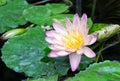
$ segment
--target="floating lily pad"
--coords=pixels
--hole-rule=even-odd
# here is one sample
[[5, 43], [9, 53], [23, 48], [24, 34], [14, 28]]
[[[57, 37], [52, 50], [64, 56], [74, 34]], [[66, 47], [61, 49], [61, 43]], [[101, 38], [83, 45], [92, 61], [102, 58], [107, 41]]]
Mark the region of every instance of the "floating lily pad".
[[106, 27], [110, 25], [101, 23], [96, 23], [94, 24], [93, 25], [91, 29], [90, 28], [90, 33], [92, 33], [96, 31], [101, 30], [101, 29]]
[[71, 78], [70, 78], [64, 81], [119, 81], [120, 79], [120, 63], [119, 62], [105, 61], [106, 62], [97, 63], [90, 65], [91, 66], [84, 71], [80, 72], [78, 74], [77, 73], [75, 77]]
[[42, 57], [43, 59], [44, 55], [42, 52], [47, 46], [48, 45], [45, 41], [44, 39], [45, 35], [43, 31], [39, 28], [29, 28], [26, 33], [25, 33], [22, 35], [15, 37], [12, 38], [7, 41], [2, 49], [2, 55], [3, 53], [2, 57], [3, 61], [7, 64], [6, 65], [12, 69], [13, 69], [17, 72], [24, 72], [29, 76], [33, 76], [41, 74], [41, 70], [43, 73], [43, 69], [46, 68], [46, 64], [41, 62], [40, 61]]
[[[2, 57], [1, 57], [2, 59], [8, 67], [16, 71], [17, 72], [24, 72], [26, 75], [34, 77], [41, 76], [51, 76], [55, 74], [61, 75], [65, 75], [67, 72], [69, 68], [69, 64], [60, 60], [58, 60], [54, 62], [54, 60], [52, 61], [46, 62], [41, 60], [47, 55], [49, 51], [46, 50], [47, 46], [48, 48], [48, 44], [45, 40], [45, 32], [40, 28], [42, 27], [36, 27], [34, 28], [30, 28], [26, 29], [26, 32], [24, 34], [10, 38], [8, 40], [5, 44], [2, 49]], [[60, 68], [58, 66], [59, 65], [63, 68]], [[60, 71], [62, 69], [61, 73]]]
[[0, 6], [5, 5], [7, 2], [7, 0], [0, 0]]
[[15, 28], [19, 25], [22, 25], [26, 23], [26, 22], [22, 15], [23, 10], [29, 7], [31, 5], [27, 5], [29, 4], [24, 0], [9, 0], [6, 5], [0, 7], [0, 32], [3, 32], [10, 29]]
[[44, 78], [40, 78], [32, 80], [25, 80], [28, 81], [58, 81], [58, 76], [57, 75], [55, 76]]
[[59, 19], [63, 19], [63, 17], [67, 17], [70, 15], [64, 14], [61, 15], [61, 13], [66, 12], [64, 11], [68, 10], [68, 6], [67, 6], [64, 4], [46, 4], [48, 5], [40, 6], [33, 6], [29, 8], [24, 10], [23, 14], [26, 20], [39, 25], [50, 24], [52, 24], [53, 20], [54, 19], [58, 17], [59, 15]]

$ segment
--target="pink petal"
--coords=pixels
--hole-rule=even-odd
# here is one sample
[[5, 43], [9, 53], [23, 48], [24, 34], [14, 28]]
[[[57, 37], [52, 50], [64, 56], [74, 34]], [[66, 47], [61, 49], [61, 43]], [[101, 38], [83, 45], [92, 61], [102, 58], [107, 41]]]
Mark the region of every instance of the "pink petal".
[[87, 17], [86, 13], [84, 13], [81, 18], [81, 22], [85, 24], [86, 26], [87, 21]]
[[71, 29], [73, 26], [73, 24], [71, 22], [67, 17], [66, 19], [66, 25], [67, 29]]
[[46, 33], [47, 38], [48, 37], [52, 37], [57, 34], [55, 31], [56, 30], [47, 30]]
[[96, 55], [90, 48], [86, 47], [83, 49], [85, 49], [84, 53], [87, 57], [92, 58], [96, 56]]
[[67, 52], [72, 53], [77, 51], [74, 49], [66, 49]]
[[46, 37], [45, 40], [50, 43], [53, 44], [63, 45], [63, 42], [60, 40], [50, 37]]
[[55, 38], [50, 37], [46, 37], [45, 40], [50, 43], [54, 44], [55, 42], [52, 40]]
[[58, 33], [54, 30], [49, 30], [51, 31], [46, 31], [47, 38], [48, 37], [50, 37], [55, 38], [61, 40], [62, 36], [62, 35]]
[[82, 55], [84, 52], [84, 47], [82, 47], [78, 50], [77, 51], [76, 53]]
[[75, 54], [71, 54], [69, 55], [70, 63], [72, 71], [75, 71], [78, 67], [81, 59], [81, 55]]
[[88, 34], [87, 23], [87, 15], [85, 13], [82, 15], [81, 22], [82, 32], [84, 32], [84, 34]]
[[64, 51], [58, 51], [56, 54], [60, 56], [65, 56], [69, 54], [68, 52]]
[[68, 52], [62, 51], [54, 51], [56, 50], [52, 51], [48, 54], [48, 57], [54, 57], [65, 56], [69, 54]]
[[96, 42], [98, 36], [97, 32], [96, 34], [92, 34], [88, 36], [88, 40], [89, 40], [87, 45], [90, 45]]
[[76, 14], [74, 16], [73, 22], [73, 26], [77, 28], [80, 26], [80, 21], [79, 16], [80, 15]]
[[56, 31], [57, 32], [63, 34], [67, 34], [67, 32], [63, 25], [57, 22], [55, 22], [54, 21], [53, 26]]
[[55, 54], [59, 51], [51, 51], [48, 55], [48, 57], [54, 57], [52, 58], [56, 57], [59, 57], [59, 55]]
[[62, 46], [58, 45], [53, 45], [49, 46], [50, 49], [55, 50], [65, 50], [66, 48]]

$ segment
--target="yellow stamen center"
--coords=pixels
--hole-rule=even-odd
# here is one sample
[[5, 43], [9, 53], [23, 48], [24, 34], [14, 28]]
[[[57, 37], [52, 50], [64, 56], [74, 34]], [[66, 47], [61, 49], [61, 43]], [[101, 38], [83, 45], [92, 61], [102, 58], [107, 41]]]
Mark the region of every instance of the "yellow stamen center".
[[83, 42], [83, 38], [79, 31], [73, 30], [69, 32], [68, 33], [68, 34], [63, 37], [63, 40], [64, 46], [68, 48], [69, 49], [75, 50], [79, 49]]

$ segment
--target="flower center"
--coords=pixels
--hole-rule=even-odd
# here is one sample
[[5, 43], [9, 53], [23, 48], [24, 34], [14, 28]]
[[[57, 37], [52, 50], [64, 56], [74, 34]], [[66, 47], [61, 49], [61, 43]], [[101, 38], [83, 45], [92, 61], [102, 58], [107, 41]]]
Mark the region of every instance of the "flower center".
[[75, 50], [79, 49], [83, 42], [83, 38], [79, 31], [71, 30], [73, 31], [68, 32], [68, 34], [63, 37], [63, 40], [64, 46], [68, 48], [69, 49]]

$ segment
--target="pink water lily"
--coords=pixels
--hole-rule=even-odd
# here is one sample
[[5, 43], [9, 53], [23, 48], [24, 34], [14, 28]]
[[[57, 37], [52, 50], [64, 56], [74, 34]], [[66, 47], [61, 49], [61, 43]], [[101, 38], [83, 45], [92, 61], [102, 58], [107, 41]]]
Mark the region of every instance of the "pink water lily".
[[92, 44], [96, 42], [97, 38], [97, 34], [89, 35], [88, 34], [89, 31], [87, 27], [87, 15], [85, 14], [84, 13], [82, 17], [81, 18], [80, 20], [78, 14], [75, 14], [73, 20], [73, 22], [71, 22], [67, 17], [66, 20], [66, 24], [65, 26], [63, 25], [59, 22], [55, 21], [53, 24], [53, 26], [54, 30], [52, 30], [46, 31], [46, 41], [52, 44], [48, 47], [52, 50], [48, 55], [48, 57], [57, 57], [69, 55], [69, 58], [72, 71], [74, 71], [78, 68], [81, 58], [81, 57], [83, 54], [90, 58], [92, 58], [96, 56], [94, 52], [88, 47], [87, 46]]

